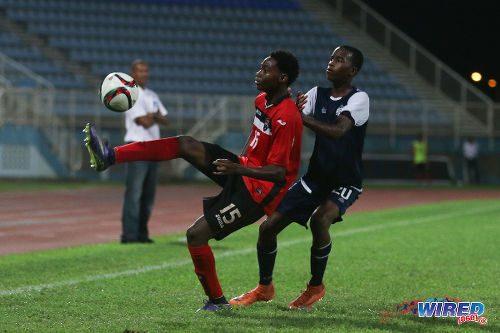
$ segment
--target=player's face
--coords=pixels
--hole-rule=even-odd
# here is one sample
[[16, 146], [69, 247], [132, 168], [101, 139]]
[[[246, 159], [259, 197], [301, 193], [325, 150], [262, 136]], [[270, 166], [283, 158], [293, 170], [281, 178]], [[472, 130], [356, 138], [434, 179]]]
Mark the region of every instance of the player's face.
[[139, 86], [143, 87], [147, 84], [149, 77], [149, 69], [148, 64], [144, 63], [139, 63], [137, 64], [136, 64], [131, 73], [131, 75]]
[[260, 65], [260, 69], [256, 72], [255, 81], [256, 86], [258, 90], [266, 92], [274, 91], [278, 89], [280, 83], [280, 79], [283, 75], [280, 71], [277, 66], [277, 61], [271, 57], [267, 57]]
[[342, 48], [336, 48], [332, 54], [326, 70], [327, 77], [329, 81], [336, 82], [343, 81], [353, 76], [354, 70], [352, 65], [349, 58], [348, 60], [349, 52]]

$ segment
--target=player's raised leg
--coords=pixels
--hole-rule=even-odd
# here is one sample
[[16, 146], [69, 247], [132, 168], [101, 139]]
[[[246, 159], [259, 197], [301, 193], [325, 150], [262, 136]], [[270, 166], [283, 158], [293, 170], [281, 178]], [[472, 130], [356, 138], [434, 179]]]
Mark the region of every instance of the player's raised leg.
[[250, 291], [230, 300], [230, 304], [243, 306], [244, 305], [250, 305], [256, 302], [262, 301], [267, 302], [271, 301], [275, 295], [275, 290], [272, 281], [273, 272], [277, 253], [277, 235], [287, 226], [291, 223], [291, 220], [280, 213], [275, 211], [269, 218], [260, 225], [259, 232], [259, 237], [257, 245], [257, 252], [259, 267], [259, 282], [257, 287]]
[[102, 171], [114, 164], [135, 161], [162, 161], [171, 160], [177, 158], [183, 158], [197, 168], [207, 169], [211, 162], [207, 157], [204, 144], [189, 136], [181, 136], [165, 138], [155, 140], [136, 142], [125, 145], [112, 148], [108, 146], [107, 142], [100, 139], [95, 129], [91, 124], [87, 124], [84, 130], [86, 135], [85, 142], [90, 155], [91, 167], [98, 171]]

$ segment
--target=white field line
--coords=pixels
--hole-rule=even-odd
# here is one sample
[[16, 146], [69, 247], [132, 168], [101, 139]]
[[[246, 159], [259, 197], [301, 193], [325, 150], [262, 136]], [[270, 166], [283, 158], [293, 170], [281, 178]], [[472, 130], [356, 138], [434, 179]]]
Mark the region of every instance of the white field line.
[[[152, 271], [187, 265], [192, 263], [191, 259], [174, 262], [167, 262], [157, 265], [152, 265], [118, 272], [89, 276], [85, 278], [61, 281], [51, 283], [27, 286], [12, 289], [0, 290], [0, 297], [26, 293], [33, 291], [40, 291], [44, 289], [49, 289], [66, 286], [79, 284], [94, 281], [111, 279], [123, 276], [136, 275]], [[457, 211], [445, 213], [419, 218], [381, 224], [367, 227], [357, 228], [341, 232], [335, 233], [333, 237], [339, 237], [352, 235], [360, 233], [373, 231], [395, 227], [405, 226], [457, 217], [479, 213], [483, 213], [491, 211], [500, 210], [500, 206], [496, 205], [485, 208], [481, 208], [464, 211]], [[215, 255], [216, 259], [251, 253], [255, 251], [255, 247], [225, 252]], [[311, 237], [305, 237], [294, 240], [278, 243], [279, 248], [290, 246], [300, 243], [311, 241]]]

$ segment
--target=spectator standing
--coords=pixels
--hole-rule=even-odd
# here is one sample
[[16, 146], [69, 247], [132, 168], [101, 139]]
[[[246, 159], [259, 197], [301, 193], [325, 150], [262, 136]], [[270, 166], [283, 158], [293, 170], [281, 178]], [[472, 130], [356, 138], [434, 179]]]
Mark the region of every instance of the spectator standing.
[[479, 184], [478, 156], [479, 154], [479, 146], [476, 140], [470, 137], [468, 137], [463, 144], [463, 155], [466, 163], [466, 178], [465, 180], [469, 183], [475, 184]]
[[[133, 161], [126, 164], [126, 186], [122, 214], [122, 228], [121, 243], [151, 243], [154, 241], [149, 238], [148, 223], [152, 211], [156, 189], [158, 162], [154, 161]], [[134, 106], [129, 110], [125, 112], [126, 133], [124, 139], [125, 143], [155, 140], [160, 138], [160, 130], [159, 125], [168, 125], [167, 110], [161, 102], [157, 94], [146, 87], [149, 77], [149, 68], [148, 63], [142, 60], [137, 60], [132, 63], [131, 70], [131, 75], [139, 86], [140, 91], [138, 99]]]
[[429, 184], [431, 179], [428, 164], [428, 147], [427, 143], [424, 139], [422, 134], [418, 134], [416, 139], [412, 145], [413, 158], [413, 162], [415, 170], [415, 178], [417, 183], [421, 183], [425, 179]]

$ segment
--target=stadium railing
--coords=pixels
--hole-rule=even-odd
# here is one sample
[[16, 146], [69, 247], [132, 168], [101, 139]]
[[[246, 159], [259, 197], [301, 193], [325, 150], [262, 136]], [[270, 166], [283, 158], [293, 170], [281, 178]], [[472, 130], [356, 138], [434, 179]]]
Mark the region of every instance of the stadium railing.
[[[459, 119], [462, 112], [469, 112], [482, 121], [492, 146], [495, 135], [494, 111], [495, 107], [493, 101], [482, 92], [467, 81], [436, 57], [360, 0], [332, 0], [328, 2], [334, 5], [338, 14], [348, 20], [366, 34], [374, 39], [392, 55], [406, 65], [408, 70], [417, 74], [435, 89], [436, 93], [441, 94], [454, 101], [463, 110], [456, 110]], [[455, 133], [457, 140], [460, 135], [459, 127]]]
[[[73, 148], [80, 144], [73, 139], [69, 132], [65, 121], [58, 117], [54, 112], [54, 101], [56, 90], [51, 82], [33, 72], [26, 67], [4, 55], [0, 53], [0, 75], [1, 81], [5, 83], [0, 96], [0, 128], [5, 125], [14, 125], [19, 127], [28, 126], [35, 128], [38, 131], [48, 140], [48, 145], [51, 150], [60, 161], [67, 166], [67, 170], [60, 171], [60, 176], [70, 177], [71, 173], [80, 168], [81, 164], [81, 155]], [[17, 82], [12, 82], [4, 73], [16, 73]], [[21, 80], [27, 83], [24, 85], [16, 85]]]

